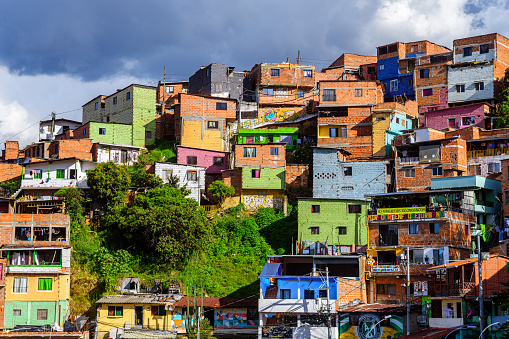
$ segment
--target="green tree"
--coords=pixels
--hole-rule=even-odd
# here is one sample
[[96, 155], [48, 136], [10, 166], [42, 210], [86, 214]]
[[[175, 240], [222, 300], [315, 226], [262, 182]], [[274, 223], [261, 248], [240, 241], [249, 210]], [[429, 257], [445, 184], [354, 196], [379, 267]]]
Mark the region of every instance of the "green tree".
[[312, 143], [308, 142], [305, 142], [300, 145], [297, 146], [292, 152], [293, 163], [300, 164], [307, 164], [312, 165], [313, 159], [313, 152]]
[[91, 195], [99, 202], [108, 205], [118, 193], [127, 191], [131, 183], [131, 179], [126, 167], [117, 165], [110, 161], [110, 162], [98, 164], [95, 168], [87, 172], [87, 183], [90, 188]]
[[71, 217], [71, 218], [75, 220], [83, 217], [84, 209], [83, 205], [84, 201], [83, 195], [83, 191], [77, 188], [65, 188], [67, 189], [62, 189], [58, 191], [54, 194], [56, 197], [60, 197], [64, 199], [65, 205], [66, 210]]
[[1, 183], [0, 184], [0, 188], [4, 189], [3, 190], [3, 194], [2, 195], [6, 197], [11, 197], [20, 187], [21, 182], [19, 181], [12, 180], [8, 181], [5, 181]]
[[211, 193], [212, 197], [218, 201], [220, 205], [223, 205], [224, 201], [229, 197], [233, 196], [235, 194], [235, 190], [232, 186], [227, 186], [222, 180], [218, 180], [213, 182], [212, 182], [209, 187], [209, 192]]
[[497, 128], [505, 128], [509, 127], [509, 67], [505, 71], [504, 77], [502, 78], [501, 91], [499, 95], [500, 103], [497, 114], [500, 117], [497, 119], [495, 124]]
[[168, 186], [151, 189], [145, 194], [136, 195], [133, 204], [128, 206], [122, 198], [113, 204], [113, 206], [104, 217], [107, 229], [111, 230], [115, 241], [123, 240], [124, 244], [119, 243], [120, 246], [131, 246], [140, 253], [157, 256], [165, 259], [160, 266], [169, 267], [182, 267], [196, 250], [200, 248], [205, 237], [208, 232], [208, 225], [204, 211], [199, 206], [195, 200], [185, 198], [181, 190]]

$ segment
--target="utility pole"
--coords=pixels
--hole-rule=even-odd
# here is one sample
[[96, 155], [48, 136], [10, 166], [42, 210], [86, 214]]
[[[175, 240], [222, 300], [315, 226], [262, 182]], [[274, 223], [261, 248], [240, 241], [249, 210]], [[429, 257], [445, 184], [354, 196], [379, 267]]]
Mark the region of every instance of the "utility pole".
[[478, 299], [479, 297], [480, 319], [480, 329], [481, 333], [480, 338], [483, 339], [485, 338], [484, 333], [484, 314], [483, 291], [483, 286], [482, 265], [482, 261], [481, 240], [481, 236], [479, 235], [477, 236], [478, 256], [478, 270], [479, 290], [479, 294]]
[[406, 302], [407, 314], [407, 335], [410, 335], [410, 251], [408, 246], [407, 249], [407, 255], [406, 259], [407, 267], [407, 281], [406, 286], [407, 298]]
[[165, 123], [164, 119], [165, 107], [165, 97], [166, 87], [165, 82], [166, 68], [164, 65], [163, 80], [163, 98], [161, 106], [161, 129], [163, 136], [164, 134], [164, 129]]
[[51, 131], [50, 137], [50, 141], [53, 141], [54, 137], [55, 125], [55, 121], [56, 113], [54, 112], [51, 113], [52, 118]]
[[298, 50], [298, 53], [297, 64], [300, 64], [300, 50]]

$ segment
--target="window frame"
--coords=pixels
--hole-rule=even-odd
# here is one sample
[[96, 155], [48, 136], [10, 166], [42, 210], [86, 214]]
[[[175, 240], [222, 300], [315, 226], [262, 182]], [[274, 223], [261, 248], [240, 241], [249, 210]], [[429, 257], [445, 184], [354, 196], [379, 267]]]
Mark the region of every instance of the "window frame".
[[394, 92], [398, 91], [399, 87], [398, 89], [398, 82], [400, 82], [396, 79], [392, 80], [390, 80], [390, 92]]
[[166, 86], [166, 93], [174, 93], [174, 86]]
[[270, 147], [269, 150], [269, 155], [272, 156], [279, 156], [279, 148], [277, 147]]
[[[51, 278], [38, 278], [38, 284], [37, 291], [40, 292], [51, 292], [53, 291], [52, 286], [53, 288], [53, 279]], [[41, 289], [41, 282], [43, 286], [43, 289]], [[48, 286], [48, 282], [49, 284], [49, 289]]]
[[69, 178], [70, 179], [72, 180], [76, 180], [77, 178], [77, 169], [74, 169], [70, 168], [68, 172]]
[[151, 131], [145, 131], [145, 139], [151, 140], [153, 136], [153, 132]]
[[328, 102], [332, 102], [336, 101], [336, 89], [324, 88], [322, 94], [322, 100]]
[[422, 97], [428, 97], [433, 95], [433, 88], [425, 88], [427, 89], [422, 89]]
[[128, 92], [126, 94], [126, 100], [130, 100], [131, 96], [131, 94], [132, 93]]
[[465, 84], [457, 84], [455, 85], [456, 91], [456, 93], [464, 93], [465, 91]]
[[428, 78], [430, 77], [429, 73], [430, 75], [430, 68], [424, 68], [419, 70], [419, 78], [421, 79]]
[[[339, 137], [338, 131], [339, 133], [339, 128], [335, 127], [331, 127], [330, 129], [329, 127], [329, 136], [330, 138], [334, 138]], [[332, 132], [335, 131], [335, 133]]]
[[[347, 213], [350, 214], [362, 214], [362, 204], [348, 204], [347, 207]], [[359, 212], [351, 211], [352, 210], [350, 209], [354, 207], [359, 209]]]
[[311, 205], [311, 213], [320, 213], [320, 205]]
[[274, 89], [272, 88], [263, 88], [262, 91], [262, 96], [271, 97], [275, 96], [274, 95]]
[[383, 71], [385, 67], [384, 68], [385, 64], [380, 64], [378, 65], [379, 67], [378, 66], [379, 69], [377, 70], [382, 71]]
[[106, 135], [106, 128], [99, 128], [99, 135]]
[[476, 81], [478, 82], [474, 82], [474, 85], [475, 91], [484, 91], [484, 82], [482, 81]]
[[[15, 294], [27, 294], [28, 286], [28, 278], [26, 277], [13, 277], [13, 289], [12, 293]], [[25, 283], [23, 284], [16, 283], [16, 281], [23, 281], [24, 279]], [[17, 292], [16, 289], [16, 285], [17, 287]], [[24, 286], [24, 290], [23, 288]]]
[[219, 157], [215, 156], [214, 158], [213, 156], [213, 164], [219, 166], [225, 165], [224, 164], [224, 157]]
[[261, 177], [261, 169], [252, 169], [251, 172], [251, 178], [258, 179]]
[[[243, 157], [246, 158], [256, 158], [256, 147], [243, 147]], [[252, 152], [248, 152], [248, 149], [252, 150], [250, 151]], [[247, 154], [250, 153], [251, 153], [251, 155]]]
[[353, 176], [353, 167], [351, 166], [343, 166], [343, 175], [346, 176]]
[[197, 173], [199, 173], [195, 170], [188, 170], [186, 174], [186, 178], [188, 182], [196, 182], [198, 181], [198, 177]]
[[[415, 168], [405, 168], [404, 171], [404, 177], [407, 178], [415, 178]], [[407, 170], [408, 171], [409, 171], [408, 173], [414, 173], [411, 175], [407, 175]]]
[[312, 78], [313, 76], [313, 70], [309, 69], [304, 69], [303, 72], [303, 77], [306, 78]]
[[226, 110], [228, 109], [227, 105], [228, 106], [226, 102], [216, 102], [216, 110]]
[[270, 71], [270, 76], [273, 77], [280, 77], [280, 68], [271, 68]]
[[189, 165], [197, 165], [197, 156], [187, 156], [186, 159], [186, 164]]
[[[417, 223], [409, 223], [408, 226], [408, 234], [411, 235], [418, 235], [419, 233], [419, 224]], [[412, 227], [413, 226], [415, 227]]]
[[99, 102], [95, 102], [95, 110], [98, 110], [99, 108]]
[[318, 226], [312, 226], [311, 228], [310, 226], [310, 231], [312, 235], [319, 235], [320, 233], [320, 227]]
[[432, 166], [432, 176], [443, 176], [443, 167], [441, 166]]
[[304, 98], [304, 91], [302, 90], [297, 90], [297, 97], [300, 98]]
[[354, 92], [354, 96], [357, 97], [362, 97], [363, 95], [363, 89], [361, 88], [356, 88]]
[[462, 52], [463, 56], [463, 57], [472, 56], [472, 47], [470, 46], [468, 47], [464, 47]]
[[48, 309], [37, 309], [36, 316], [37, 320], [48, 320]]
[[[439, 234], [440, 232], [440, 224], [438, 223], [429, 223], [429, 234]], [[433, 230], [432, 228], [433, 226]]]
[[479, 54], [488, 54], [489, 52], [489, 44], [481, 44], [479, 47]]
[[[113, 317], [123, 317], [123, 306], [111, 305], [109, 305], [108, 308], [108, 316], [106, 316], [110, 318]], [[113, 313], [111, 316], [110, 313]], [[112, 310], [113, 312], [110, 311]], [[121, 314], [118, 314], [119, 313]]]
[[339, 226], [338, 229], [338, 235], [346, 235], [347, 233], [347, 227], [345, 226]]
[[219, 121], [215, 120], [208, 120], [207, 123], [207, 129], [215, 130], [219, 129]]
[[[12, 316], [21, 316], [22, 314], [22, 310], [20, 309], [13, 309], [13, 313]], [[20, 314], [15, 314], [18, 313]]]
[[118, 102], [118, 100], [116, 96], [114, 97], [113, 98], [113, 105], [116, 105]]
[[[163, 317], [167, 315], [166, 312], [165, 305], [151, 305], [151, 316], [156, 317]], [[162, 309], [162, 313], [161, 311]]]

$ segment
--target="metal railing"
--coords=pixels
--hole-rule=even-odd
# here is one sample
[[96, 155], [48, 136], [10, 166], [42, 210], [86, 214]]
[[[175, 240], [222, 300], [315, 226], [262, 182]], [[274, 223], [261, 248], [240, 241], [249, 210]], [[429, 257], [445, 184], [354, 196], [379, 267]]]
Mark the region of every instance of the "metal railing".
[[507, 155], [509, 155], [509, 148], [495, 148], [491, 149], [467, 151], [467, 158], [474, 158], [490, 156]]
[[402, 163], [406, 163], [419, 162], [419, 157], [404, 157], [402, 158], [397, 158], [398, 162]]
[[431, 297], [440, 296], [453, 296], [476, 295], [476, 284], [473, 282], [462, 282], [464, 283], [446, 284], [436, 284], [431, 288], [429, 289], [429, 293]]

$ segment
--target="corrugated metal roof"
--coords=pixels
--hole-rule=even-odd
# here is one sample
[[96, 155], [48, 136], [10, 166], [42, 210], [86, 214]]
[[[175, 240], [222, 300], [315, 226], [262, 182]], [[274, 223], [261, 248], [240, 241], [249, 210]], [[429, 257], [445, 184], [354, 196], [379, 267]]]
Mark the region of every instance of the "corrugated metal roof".
[[175, 338], [177, 333], [176, 331], [161, 331], [145, 329], [131, 329], [127, 330], [127, 328], [122, 335], [121, 334], [120, 338], [132, 339], [155, 338]]
[[175, 302], [181, 299], [183, 296], [175, 294], [167, 295], [160, 295], [142, 294], [140, 295], [112, 295], [104, 296], [95, 303], [102, 304], [165, 304], [171, 302]]
[[261, 273], [260, 273], [259, 277], [264, 277], [268, 278], [281, 275], [281, 264], [279, 263], [266, 263], [263, 268]]
[[[203, 299], [197, 296], [196, 305], [199, 306], [210, 307], [214, 308], [221, 307], [229, 307], [233, 308], [238, 307], [258, 307], [258, 299], [254, 298], [248, 298], [240, 299], [242, 298], [224, 297], [204, 297]], [[183, 296], [181, 300], [174, 304], [175, 307], [186, 307], [188, 302], [187, 297]], [[194, 306], [194, 297], [189, 296], [189, 306]]]

